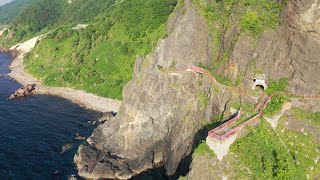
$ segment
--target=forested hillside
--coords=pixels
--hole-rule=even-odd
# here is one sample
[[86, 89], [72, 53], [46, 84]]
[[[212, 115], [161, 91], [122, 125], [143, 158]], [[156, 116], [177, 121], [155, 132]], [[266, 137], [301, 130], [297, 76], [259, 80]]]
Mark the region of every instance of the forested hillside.
[[[118, 2], [111, 0], [77, 0], [70, 4], [63, 0], [56, 1], [40, 0], [39, 2], [28, 7], [14, 22], [2, 38], [0, 46], [9, 46], [37, 35], [46, 33], [45, 37], [31, 53], [27, 56], [25, 60], [28, 71], [43, 81], [46, 85], [55, 86], [66, 86], [85, 90], [99, 95], [118, 99], [122, 98], [121, 92], [124, 85], [132, 78], [133, 64], [137, 56], [143, 56], [149, 53], [156, 44], [159, 38], [165, 36], [165, 24], [169, 15], [173, 10], [176, 4], [176, 0], [129, 0]], [[89, 27], [82, 29], [73, 29], [78, 23], [86, 23]]]
[[20, 12], [32, 3], [36, 1], [37, 0], [16, 0], [2, 6], [0, 6], [0, 25], [4, 25], [8, 24], [14, 20], [20, 13]]
[[11, 2], [13, 0], [1, 0], [0, 2], [0, 6], [2, 6], [6, 4]]

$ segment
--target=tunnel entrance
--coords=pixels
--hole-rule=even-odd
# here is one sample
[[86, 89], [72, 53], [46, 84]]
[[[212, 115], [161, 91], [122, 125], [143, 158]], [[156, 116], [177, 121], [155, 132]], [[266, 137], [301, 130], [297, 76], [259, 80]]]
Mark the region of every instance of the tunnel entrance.
[[253, 78], [252, 86], [252, 90], [264, 91], [267, 87], [267, 81], [268, 81], [266, 77], [266, 75], [260, 75]]
[[254, 89], [262, 92], [263, 90], [264, 92], [264, 86], [262, 85], [256, 85]]

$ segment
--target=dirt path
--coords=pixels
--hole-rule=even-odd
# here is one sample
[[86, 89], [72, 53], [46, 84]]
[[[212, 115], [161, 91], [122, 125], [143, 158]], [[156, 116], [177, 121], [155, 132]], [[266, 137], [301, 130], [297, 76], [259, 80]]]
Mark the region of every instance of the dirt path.
[[111, 99], [98, 96], [91, 93], [86, 92], [82, 90], [78, 90], [70, 88], [62, 87], [49, 87], [45, 86], [38, 80], [31, 75], [26, 72], [23, 62], [24, 57], [25, 53], [30, 52], [37, 42], [41, 40], [41, 35], [23, 43], [14, 46], [9, 50], [16, 50], [20, 52], [17, 56], [13, 61], [10, 67], [11, 71], [8, 75], [23, 85], [32, 84], [37, 84], [36, 91], [37, 94], [43, 94], [56, 96], [64, 98], [82, 106], [89, 109], [101, 112], [118, 112], [121, 105], [121, 101]]

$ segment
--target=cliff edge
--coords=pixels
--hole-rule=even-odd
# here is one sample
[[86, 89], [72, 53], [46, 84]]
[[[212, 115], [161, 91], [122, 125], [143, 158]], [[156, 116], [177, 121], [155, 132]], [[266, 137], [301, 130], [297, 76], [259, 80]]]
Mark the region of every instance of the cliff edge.
[[134, 79], [126, 85], [123, 92], [124, 100], [119, 112], [115, 119], [98, 127], [88, 141], [88, 145], [81, 145], [74, 159], [80, 176], [88, 178], [108, 178], [127, 179], [146, 170], [164, 165], [168, 175], [174, 174], [181, 159], [191, 152], [195, 135], [202, 126], [203, 121], [207, 118], [209, 109], [203, 106], [198, 94], [207, 94], [210, 89], [210, 84], [198, 84], [203, 79], [200, 75], [190, 72], [172, 73], [164, 72], [160, 68], [177, 68], [200, 64], [208, 64], [209, 60], [207, 43], [208, 31], [206, 21], [200, 14], [190, 0], [185, 0], [183, 4], [179, 4], [169, 20], [167, 29], [168, 37], [160, 41], [155, 51], [144, 59], [138, 58], [135, 65]]

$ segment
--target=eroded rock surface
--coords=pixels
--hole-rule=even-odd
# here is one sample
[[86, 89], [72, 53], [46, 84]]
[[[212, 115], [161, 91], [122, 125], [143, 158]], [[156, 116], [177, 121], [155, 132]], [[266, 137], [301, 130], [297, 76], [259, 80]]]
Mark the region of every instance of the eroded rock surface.
[[14, 99], [19, 97], [23, 97], [31, 95], [33, 95], [35, 90], [36, 86], [35, 84], [29, 84], [20, 88], [8, 98], [10, 99]]
[[[235, 46], [230, 62], [236, 64], [238, 74], [244, 74], [248, 81], [248, 88], [252, 80], [252, 75], [256, 72], [261, 72], [267, 75], [269, 79], [278, 79], [282, 77], [288, 77], [289, 81], [290, 91], [295, 92], [302, 92], [317, 93], [320, 89], [320, 70], [319, 72], [320, 64], [319, 58], [320, 54], [320, 1], [316, 0], [304, 0], [300, 1], [290, 0], [284, 9], [282, 15], [282, 22], [279, 28], [274, 31], [267, 31], [256, 41], [246, 35], [241, 35]], [[253, 63], [255, 66], [251, 67]]]
[[74, 159], [80, 175], [87, 178], [108, 178], [127, 179], [146, 170], [164, 165], [168, 175], [174, 174], [181, 159], [191, 152], [195, 135], [202, 126], [203, 121], [210, 116], [212, 107], [206, 107], [203, 102], [210, 90], [210, 83], [202, 83], [203, 76], [192, 72], [178, 72], [172, 73], [160, 71], [159, 67], [183, 67], [200, 63], [207, 64], [209, 60], [206, 46], [208, 33], [206, 21], [195, 8], [189, 0], [185, 0], [181, 8], [176, 10], [169, 21], [168, 30], [168, 37], [160, 42], [155, 52], [145, 59], [138, 58], [135, 65], [134, 79], [125, 86], [123, 93], [124, 99], [118, 115], [113, 119], [98, 127], [87, 141], [89, 145], [81, 145]]
[[[208, 120], [212, 116], [225, 111], [225, 105], [233, 95], [229, 92], [212, 93], [212, 86], [202, 75], [189, 72], [163, 72], [160, 68], [181, 67], [193, 65], [210, 65], [210, 40], [206, 21], [200, 14], [190, 0], [185, 0], [182, 6], [174, 12], [168, 23], [168, 37], [160, 42], [154, 52], [146, 58], [137, 58], [133, 80], [126, 85], [123, 92], [123, 103], [117, 116], [99, 126], [87, 141], [88, 145], [81, 145], [74, 159], [80, 176], [93, 179], [108, 178], [127, 179], [144, 171], [155, 167], [164, 166], [168, 175], [174, 174], [181, 159], [191, 152], [195, 135], [203, 125], [203, 121]], [[320, 48], [319, 23], [319, 0], [306, 0], [300, 1], [290, 0], [282, 14], [284, 22], [275, 30], [266, 31], [257, 41], [245, 34], [241, 34], [232, 51], [228, 66], [232, 65], [233, 71], [228, 71], [227, 66], [221, 71], [235, 79], [239, 76], [246, 78], [242, 85], [251, 89], [252, 75], [257, 71], [267, 75], [268, 79], [278, 79], [282, 77], [289, 77], [290, 91], [297, 92], [316, 92], [320, 90], [319, 67]], [[234, 28], [230, 33], [239, 34], [238, 29]], [[255, 64], [254, 69], [250, 69], [251, 64]], [[221, 176], [216, 173], [213, 178]], [[200, 177], [195, 173], [196, 178]]]

